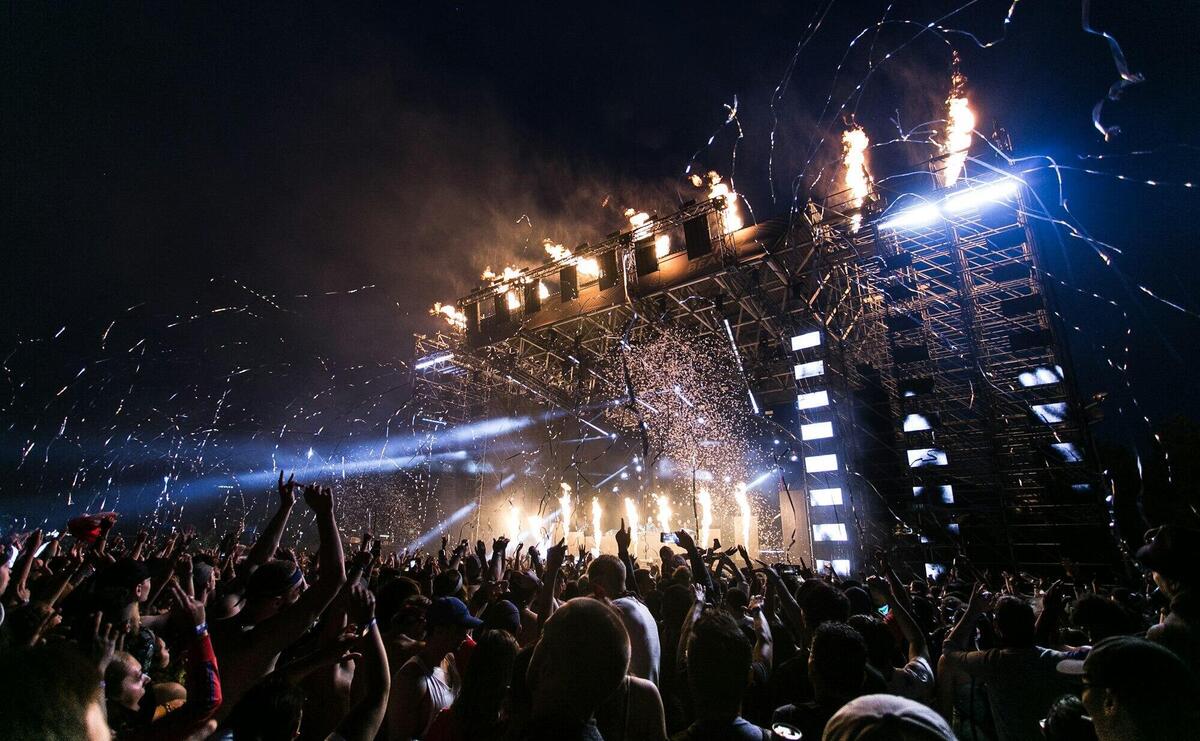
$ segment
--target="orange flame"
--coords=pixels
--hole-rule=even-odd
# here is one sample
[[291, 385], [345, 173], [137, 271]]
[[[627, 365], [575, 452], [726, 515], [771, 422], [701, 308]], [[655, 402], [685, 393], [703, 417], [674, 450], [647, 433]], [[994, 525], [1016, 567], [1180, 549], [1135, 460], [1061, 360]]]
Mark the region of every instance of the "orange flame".
[[966, 79], [958, 69], [958, 58], [956, 53], [953, 62], [953, 69], [950, 94], [946, 102], [948, 107], [946, 137], [945, 141], [942, 145], [942, 151], [948, 155], [942, 175], [944, 187], [950, 187], [955, 183], [961, 174], [972, 142], [976, 119], [974, 112], [969, 108], [969, 101], [965, 91]]
[[460, 330], [466, 330], [467, 318], [465, 313], [460, 311], [453, 305], [444, 305], [439, 302], [435, 302], [429, 313], [434, 316], [443, 316], [453, 329]]
[[[850, 205], [856, 209], [860, 209], [869, 193], [871, 181], [867, 168], [865, 154], [869, 144], [869, 138], [861, 127], [856, 126], [842, 133], [843, 148], [844, 184], [851, 196]], [[861, 226], [862, 218], [861, 213], [851, 214], [851, 232], [857, 232]]]

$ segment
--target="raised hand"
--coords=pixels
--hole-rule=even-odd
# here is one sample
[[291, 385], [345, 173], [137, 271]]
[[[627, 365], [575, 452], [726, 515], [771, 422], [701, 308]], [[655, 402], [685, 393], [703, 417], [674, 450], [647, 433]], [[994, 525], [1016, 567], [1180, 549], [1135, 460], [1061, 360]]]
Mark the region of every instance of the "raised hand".
[[284, 480], [284, 471], [280, 470], [277, 488], [281, 506], [293, 506], [296, 500], [296, 489], [300, 486], [294, 482], [294, 472], [290, 474], [286, 482]]
[[375, 596], [370, 590], [360, 584], [356, 583], [351, 588], [348, 599], [347, 613], [351, 621], [361, 629], [365, 628], [375, 616]]
[[621, 518], [619, 527], [615, 534], [616, 543], [618, 547], [618, 550], [621, 554], [627, 552], [632, 540], [631, 529], [626, 529], [624, 518]]
[[124, 640], [124, 633], [114, 625], [103, 622], [103, 613], [98, 612], [95, 616], [92, 640], [92, 654], [102, 677], [116, 652], [123, 650]]
[[552, 573], [562, 567], [568, 548], [565, 543], [565, 537], [556, 544], [549, 547], [546, 554], [546, 569], [547, 573]]
[[675, 533], [677, 540], [679, 546], [690, 553], [696, 550], [696, 543], [690, 534], [685, 530], [680, 529]]
[[206, 624], [205, 606], [203, 602], [188, 596], [174, 579], [169, 583], [169, 595], [173, 603], [172, 616], [181, 623], [193, 629]]
[[307, 505], [318, 514], [328, 514], [332, 513], [333, 507], [333, 497], [332, 490], [327, 487], [323, 488], [318, 485], [306, 485], [303, 490], [304, 499]]

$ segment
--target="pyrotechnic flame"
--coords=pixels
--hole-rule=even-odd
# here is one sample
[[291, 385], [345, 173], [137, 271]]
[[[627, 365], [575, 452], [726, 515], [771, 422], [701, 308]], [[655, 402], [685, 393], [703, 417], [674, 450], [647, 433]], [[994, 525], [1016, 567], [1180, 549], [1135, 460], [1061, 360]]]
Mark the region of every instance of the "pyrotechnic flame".
[[429, 313], [434, 316], [443, 316], [452, 327], [458, 330], [465, 330], [467, 321], [466, 313], [460, 311], [453, 305], [444, 305], [439, 302], [435, 302]]
[[698, 545], [702, 550], [708, 548], [711, 544], [710, 537], [710, 533], [713, 520], [712, 511], [712, 500], [708, 491], [702, 489], [697, 494], [697, 499], [701, 509], [700, 534], [699, 532], [700, 541]]
[[528, 515], [528, 531], [530, 534], [532, 541], [531, 545], [541, 545], [541, 541], [542, 539], [540, 534], [541, 528], [541, 519], [535, 514]]
[[751, 510], [749, 500], [746, 491], [745, 484], [739, 483], [735, 490], [735, 500], [740, 512], [741, 521], [740, 544], [748, 548], [750, 543], [750, 526]]
[[650, 217], [648, 213], [644, 212], [636, 212], [634, 208], [630, 208], [625, 210], [625, 215], [629, 220], [632, 227], [639, 228], [649, 221]]
[[592, 524], [594, 541], [594, 545], [592, 551], [593, 555], [599, 555], [602, 536], [601, 523], [601, 507], [597, 497], [594, 496], [592, 503]]
[[511, 506], [507, 516], [506, 528], [505, 532], [507, 537], [511, 540], [515, 542], [521, 534], [521, 512], [519, 507], [515, 504]]
[[672, 514], [671, 504], [667, 496], [661, 494], [657, 496], [657, 518], [661, 532], [672, 532], [670, 525]]
[[[726, 204], [723, 213], [724, 233], [728, 234], [742, 228], [743, 222], [740, 212], [738, 193], [733, 192], [728, 185], [721, 180], [721, 176], [716, 171], [711, 171], [706, 175], [710, 188], [708, 198], [722, 198]], [[697, 183], [698, 177], [694, 176], [693, 183]]]
[[520, 298], [515, 290], [509, 290], [506, 294], [506, 300], [507, 306], [510, 311], [514, 311], [520, 308]]
[[572, 512], [571, 493], [571, 487], [563, 481], [560, 485], [562, 489], [562, 493], [559, 498], [560, 508], [560, 516], [564, 537], [570, 532], [571, 516]]
[[538, 293], [539, 299], [544, 300], [548, 299], [550, 295], [549, 289], [547, 287], [543, 282], [539, 280], [538, 285]]
[[481, 280], [489, 281], [493, 281], [497, 279], [497, 274], [493, 272], [489, 266], [487, 266], [481, 275]]
[[560, 244], [554, 243], [550, 240], [544, 240], [543, 244], [546, 251], [553, 261], [566, 261], [577, 266], [578, 272], [585, 277], [596, 278], [600, 276], [600, 267], [598, 261], [594, 258], [573, 258], [571, 251]]
[[976, 121], [975, 115], [969, 106], [969, 101], [965, 91], [966, 79], [958, 69], [958, 58], [956, 53], [953, 60], [953, 68], [951, 90], [946, 102], [948, 109], [947, 117], [946, 138], [941, 150], [948, 155], [943, 172], [943, 185], [947, 187], [952, 186], [958, 179], [965, 163], [973, 137], [973, 131]]
[[669, 254], [671, 245], [670, 235], [663, 233], [665, 234], [660, 234], [655, 237], [655, 254], [656, 258], [661, 259], [665, 257]]
[[[843, 133], [843, 164], [845, 169], [844, 184], [851, 196], [850, 204], [856, 209], [860, 209], [869, 193], [871, 180], [866, 165], [865, 154], [869, 144], [869, 138], [861, 127], [856, 126]], [[857, 232], [861, 226], [862, 218], [861, 212], [851, 215], [851, 232]]]
[[632, 498], [626, 496], [625, 501], [625, 517], [627, 526], [631, 533], [631, 542], [630, 546], [633, 553], [637, 552], [639, 533], [639, 515], [636, 504]]

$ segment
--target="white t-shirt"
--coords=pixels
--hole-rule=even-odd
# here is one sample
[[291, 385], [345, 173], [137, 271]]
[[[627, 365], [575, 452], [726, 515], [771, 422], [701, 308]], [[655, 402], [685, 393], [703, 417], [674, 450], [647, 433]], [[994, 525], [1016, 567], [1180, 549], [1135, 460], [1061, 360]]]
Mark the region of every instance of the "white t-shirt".
[[629, 635], [631, 649], [630, 674], [648, 680], [657, 686], [659, 679], [661, 652], [657, 624], [647, 607], [635, 597], [623, 597], [613, 601], [613, 605], [616, 609]]

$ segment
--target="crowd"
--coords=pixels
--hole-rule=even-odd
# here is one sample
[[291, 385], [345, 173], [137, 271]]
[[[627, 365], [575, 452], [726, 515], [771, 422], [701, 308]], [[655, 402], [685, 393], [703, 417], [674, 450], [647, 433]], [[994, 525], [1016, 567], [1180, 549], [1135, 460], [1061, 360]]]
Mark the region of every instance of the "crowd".
[[[7, 537], [0, 573], [0, 739], [425, 739], [432, 741], [483, 739], [649, 740], [691, 739], [1112, 740], [1199, 739], [1200, 532], [1169, 525], [1151, 533], [1137, 555], [1145, 582], [1102, 588], [1069, 568], [1061, 581], [1022, 573], [985, 575], [963, 564], [936, 580], [902, 579], [881, 552], [871, 573], [851, 579], [797, 565], [753, 561], [745, 549], [695, 543], [687, 531], [676, 533], [681, 551], [663, 546], [657, 563], [640, 563], [630, 552], [631, 533], [621, 523], [617, 555], [573, 552], [562, 542], [541, 550], [507, 542], [447, 542], [436, 552], [385, 552], [368, 532], [346, 552], [331, 490], [285, 480], [280, 474], [277, 510], [250, 545], [237, 530], [211, 542], [185, 530], [160, 538], [118, 527], [115, 513], [78, 517], [61, 534], [36, 531]], [[320, 542], [315, 554], [287, 547], [280, 541], [301, 497], [315, 518]]]

